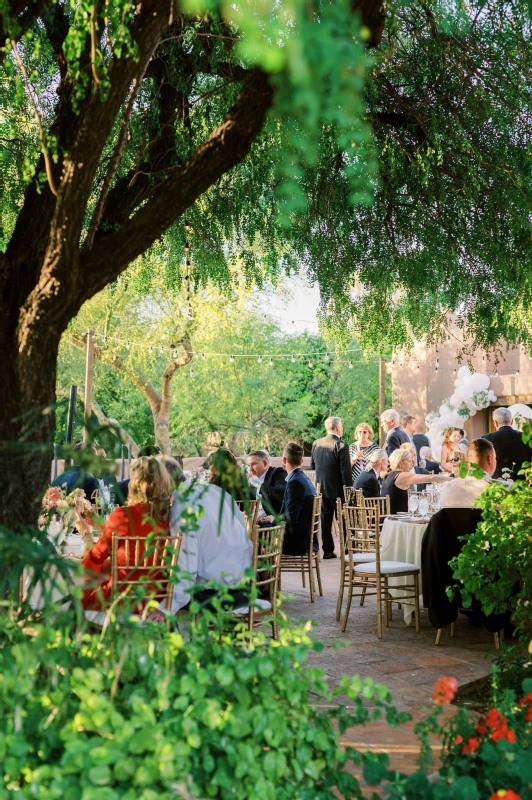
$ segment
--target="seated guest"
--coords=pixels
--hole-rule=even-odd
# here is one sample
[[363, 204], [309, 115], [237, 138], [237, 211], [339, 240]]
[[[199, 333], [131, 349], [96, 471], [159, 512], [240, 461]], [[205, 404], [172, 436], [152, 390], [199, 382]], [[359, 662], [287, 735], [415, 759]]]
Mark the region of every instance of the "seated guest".
[[[414, 466], [412, 467], [411, 472], [420, 475], [428, 475], [429, 473], [427, 469], [417, 464], [417, 452], [414, 444], [408, 443], [404, 443], [401, 447], [401, 449], [408, 449], [411, 454], [413, 458], [413, 462]], [[424, 487], [424, 482], [419, 481], [415, 486], [415, 490], [422, 491]]]
[[381, 425], [386, 435], [385, 448], [389, 456], [404, 443], [409, 442], [409, 435], [399, 427], [400, 419], [399, 413], [394, 409], [387, 409], [380, 416]]
[[[104, 608], [111, 594], [111, 581], [109, 561], [111, 554], [113, 532], [119, 536], [136, 536], [145, 538], [153, 532], [164, 534], [168, 532], [172, 485], [171, 478], [163, 464], [153, 457], [145, 457], [131, 461], [128, 503], [126, 507], [116, 509], [110, 516], [97, 543], [93, 542], [90, 527], [78, 512], [77, 527], [84, 540], [87, 551], [82, 563], [87, 572], [97, 574], [102, 578], [99, 587], [87, 588], [83, 593], [82, 604], [85, 609]], [[125, 546], [119, 542], [118, 551], [118, 562], [122, 568], [127, 566]], [[126, 569], [120, 569], [119, 574], [124, 579], [128, 573]], [[128, 579], [135, 580], [135, 573]], [[94, 583], [94, 575], [89, 582]], [[142, 555], [145, 548], [141, 545]]]
[[[117, 505], [122, 506], [126, 505], [128, 497], [129, 478], [117, 482], [114, 486], [114, 500]], [[140, 448], [136, 457], [139, 458], [150, 456], [158, 456], [161, 452], [160, 448], [156, 445], [147, 445]]]
[[207, 462], [209, 473], [209, 479], [207, 483], [220, 487], [230, 494], [236, 501], [247, 503], [251, 497], [255, 497], [255, 490], [250, 487], [236, 458], [231, 451], [222, 447], [220, 447], [208, 455]]
[[442, 471], [440, 464], [435, 461], [432, 456], [432, 451], [430, 446], [424, 446], [419, 449], [420, 459], [420, 466], [425, 468], [429, 473], [434, 474], [440, 474]]
[[[62, 488], [68, 494], [77, 488], [82, 488], [86, 498], [95, 504], [100, 488], [99, 482], [94, 475], [83, 470], [81, 466], [75, 464], [53, 480], [52, 485]], [[89, 450], [94, 451], [94, 448], [86, 443], [77, 443], [74, 448], [74, 453], [80, 453], [85, 450]]]
[[524, 463], [532, 461], [532, 449], [523, 441], [521, 432], [512, 428], [513, 420], [512, 412], [507, 408], [498, 408], [493, 411], [492, 417], [496, 428], [494, 432], [486, 434], [483, 437], [492, 443], [495, 449], [497, 465], [492, 477], [496, 479], [504, 477], [513, 481], [524, 478], [518, 474]]
[[260, 483], [260, 487], [258, 491], [262, 506], [266, 514], [276, 516], [280, 514], [285, 492], [287, 473], [283, 467], [275, 467], [271, 466], [269, 453], [265, 450], [257, 450], [247, 455], [247, 461], [250, 473], [257, 478]]
[[361, 489], [364, 497], [370, 498], [380, 496], [382, 481], [381, 474], [387, 472], [388, 466], [388, 456], [386, 450], [377, 448], [368, 457], [367, 469], [359, 475], [355, 484], [355, 489]]
[[157, 460], [165, 466], [172, 480], [173, 489], [177, 488], [184, 479], [181, 466], [175, 458], [169, 455], [165, 455], [161, 454], [161, 455], [156, 456]]
[[[249, 537], [244, 516], [229, 493], [214, 484], [202, 485], [184, 481], [175, 493], [170, 516], [170, 531], [173, 536], [181, 529], [182, 537], [178, 563], [179, 579], [174, 588], [171, 611], [175, 614], [188, 605], [191, 599], [191, 587], [197, 585], [206, 587], [194, 593], [194, 598], [207, 607], [215, 595], [215, 589], [208, 587], [209, 582], [221, 583], [230, 588], [237, 587], [242, 581], [245, 572], [252, 564], [253, 545]], [[236, 588], [232, 592], [232, 607], [248, 604], [247, 594]], [[150, 621], [159, 622], [164, 620], [164, 604], [158, 609], [147, 616]], [[195, 523], [196, 530], [187, 530], [190, 518], [190, 509], [202, 511]]]
[[[296, 443], [288, 443], [285, 448], [283, 454], [283, 466], [288, 474], [281, 514], [287, 524], [283, 544], [283, 553], [289, 555], [305, 555], [308, 551], [311, 531], [313, 500], [317, 493], [314, 486], [301, 467], [304, 451], [302, 447]], [[313, 546], [317, 551], [318, 543], [314, 541]]]
[[[382, 483], [381, 496], [390, 496], [390, 513], [395, 514], [399, 512], [408, 512], [408, 489], [419, 480], [418, 475], [412, 471], [414, 464], [415, 458], [408, 448], [400, 448], [393, 451], [389, 459], [391, 471]], [[445, 482], [451, 480], [449, 476], [441, 475], [425, 475], [423, 483]]]
[[493, 444], [484, 438], [479, 438], [470, 442], [467, 451], [467, 460], [470, 464], [476, 464], [485, 473], [481, 479], [468, 474], [465, 478], [456, 478], [442, 489], [440, 496], [440, 508], [473, 508], [475, 502], [489, 484], [496, 469], [496, 454]]

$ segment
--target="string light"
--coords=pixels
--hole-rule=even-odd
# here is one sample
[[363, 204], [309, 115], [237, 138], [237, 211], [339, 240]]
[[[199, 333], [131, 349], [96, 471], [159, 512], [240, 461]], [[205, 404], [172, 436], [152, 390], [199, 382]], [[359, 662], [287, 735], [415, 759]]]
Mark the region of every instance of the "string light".
[[164, 354], [164, 347], [162, 346], [159, 348], [159, 352], [162, 354]]
[[351, 361], [350, 360], [348, 367], [349, 365], [349, 369], [353, 369], [353, 365]]
[[127, 341], [126, 344], [126, 349], [130, 350], [131, 345], [130, 341]]
[[178, 351], [176, 350], [174, 350], [172, 355], [175, 360], [178, 356]]
[[273, 366], [273, 360], [271, 357], [269, 360], [269, 365], [272, 366]]
[[107, 341], [107, 337], [105, 334], [103, 337], [103, 345], [106, 345]]
[[329, 355], [326, 351], [324, 358], [324, 359], [327, 363], [329, 360]]
[[291, 362], [294, 363], [296, 362], [296, 359], [294, 354], [292, 354], [291, 358]]
[[150, 354], [153, 353], [153, 346], [150, 345], [148, 349]]
[[453, 376], [457, 374], [457, 371], [455, 367], [452, 372]]
[[188, 254], [190, 250], [190, 246], [188, 241], [186, 242], [185, 243], [184, 250], [185, 254]]
[[262, 355], [259, 355], [257, 359], [257, 360], [259, 364], [262, 363]]
[[185, 222], [185, 229], [186, 231], [190, 231], [191, 227], [190, 224], [186, 219]]
[[235, 358], [234, 355], [230, 355], [229, 361], [231, 362], [229, 363], [233, 363], [235, 362]]
[[439, 366], [439, 358], [436, 359], [435, 367], [435, 371], [438, 372]]
[[308, 363], [308, 367], [311, 368], [312, 368], [313, 365], [311, 360], [309, 360]]
[[193, 369], [191, 369], [190, 372], [190, 377], [194, 377], [195, 373]]
[[203, 352], [199, 355], [201, 355], [201, 359], [204, 360], [205, 360], [206, 357], [204, 352]]

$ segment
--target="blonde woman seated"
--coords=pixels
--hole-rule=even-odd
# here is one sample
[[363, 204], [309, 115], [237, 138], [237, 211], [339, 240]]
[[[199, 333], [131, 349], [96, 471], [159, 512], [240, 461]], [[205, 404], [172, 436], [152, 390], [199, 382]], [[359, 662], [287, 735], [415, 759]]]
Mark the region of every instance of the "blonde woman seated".
[[[419, 480], [419, 476], [412, 470], [415, 465], [416, 458], [409, 448], [400, 448], [392, 452], [389, 459], [391, 471], [384, 480], [381, 489], [381, 496], [390, 496], [390, 512], [394, 514], [401, 512], [408, 512], [408, 489]], [[423, 475], [423, 483], [447, 482], [451, 479], [448, 475]]]
[[[155, 457], [142, 457], [131, 462], [129, 489], [127, 505], [116, 509], [110, 516], [106, 523], [98, 542], [94, 545], [90, 527], [86, 521], [78, 514], [77, 527], [83, 538], [88, 551], [82, 562], [84, 568], [90, 575], [88, 582], [92, 585], [83, 591], [82, 605], [86, 609], [100, 609], [105, 607], [111, 594], [110, 560], [113, 532], [117, 533], [118, 537], [131, 535], [146, 538], [152, 533], [167, 534], [169, 529], [169, 515], [172, 497], [173, 482], [165, 466]], [[124, 543], [118, 543], [118, 566], [123, 568], [128, 567]], [[119, 575], [126, 578], [127, 569], [119, 569]], [[140, 545], [140, 557], [144, 554], [145, 547]], [[135, 581], [135, 573], [128, 578]], [[157, 581], [157, 576], [153, 575], [153, 580]], [[138, 607], [137, 613], [143, 609]]]

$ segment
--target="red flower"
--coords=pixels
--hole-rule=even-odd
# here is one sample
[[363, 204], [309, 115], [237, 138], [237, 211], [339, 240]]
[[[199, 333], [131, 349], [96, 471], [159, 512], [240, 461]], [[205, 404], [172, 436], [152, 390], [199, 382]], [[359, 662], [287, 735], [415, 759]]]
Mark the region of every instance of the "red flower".
[[492, 733], [491, 740], [495, 742], [504, 739], [512, 743], [516, 742], [516, 735], [514, 731], [507, 728], [500, 728]]
[[458, 686], [457, 678], [444, 676], [439, 679], [436, 682], [433, 689], [433, 702], [437, 705], [450, 704], [456, 693]]
[[472, 752], [477, 749], [480, 745], [480, 743], [479, 739], [475, 737], [471, 737], [468, 741], [468, 745], [467, 743], [463, 748], [463, 753], [468, 753]]
[[459, 745], [460, 744], [463, 742], [463, 738], [462, 736], [458, 734], [455, 738], [455, 744]]
[[489, 728], [496, 730], [507, 727], [507, 721], [505, 716], [501, 712], [496, 709], [490, 709], [486, 716], [486, 722]]
[[521, 797], [517, 793], [510, 789], [500, 789], [491, 795], [488, 800], [521, 800]]
[[477, 727], [476, 729], [478, 734], [481, 735], [488, 733], [488, 729], [483, 725], [481, 724], [482, 720], [477, 724]]

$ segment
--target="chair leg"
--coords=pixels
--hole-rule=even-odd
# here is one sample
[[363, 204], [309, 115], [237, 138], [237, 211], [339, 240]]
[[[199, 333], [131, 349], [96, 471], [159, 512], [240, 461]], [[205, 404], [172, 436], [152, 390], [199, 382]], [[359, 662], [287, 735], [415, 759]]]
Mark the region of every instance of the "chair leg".
[[312, 560], [312, 555], [307, 555], [307, 563], [308, 567], [309, 577], [310, 597], [312, 603], [315, 599], [315, 585], [313, 569]]
[[351, 573], [349, 580], [348, 591], [346, 606], [344, 614], [344, 618], [342, 626], [342, 632], [345, 632], [346, 627], [350, 610], [353, 593], [353, 577]]
[[499, 632], [494, 632], [493, 637], [494, 635], [494, 641], [495, 649], [500, 649], [500, 637]]
[[362, 592], [360, 602], [360, 606], [363, 606], [366, 594], [367, 584], [367, 578], [363, 578], [364, 584], [362, 588]]
[[381, 587], [381, 583], [379, 577], [377, 577], [376, 585], [377, 605], [377, 618], [378, 638], [382, 639], [383, 628], [382, 621], [382, 604]]
[[304, 556], [301, 556], [301, 566], [302, 582], [303, 588], [306, 588], [305, 564], [304, 560]]
[[336, 612], [336, 620], [338, 621], [340, 620], [341, 610], [343, 600], [343, 596], [345, 584], [345, 568], [342, 568], [340, 582]]
[[451, 623], [451, 629], [450, 633], [451, 637], [454, 637], [455, 635], [455, 622]]
[[320, 564], [319, 552], [314, 556], [313, 556], [316, 572], [319, 594], [321, 596], [323, 596], [323, 592], [321, 579]]
[[389, 628], [389, 624], [391, 617], [391, 604], [387, 578], [383, 578], [383, 597], [385, 609], [384, 620], [384, 626]]
[[435, 642], [435, 645], [438, 646], [440, 645], [443, 628], [440, 628], [438, 629], [437, 630]]
[[420, 614], [419, 591], [419, 575], [415, 573], [414, 578], [415, 606], [416, 628], [416, 632], [420, 634]]

